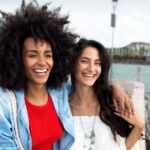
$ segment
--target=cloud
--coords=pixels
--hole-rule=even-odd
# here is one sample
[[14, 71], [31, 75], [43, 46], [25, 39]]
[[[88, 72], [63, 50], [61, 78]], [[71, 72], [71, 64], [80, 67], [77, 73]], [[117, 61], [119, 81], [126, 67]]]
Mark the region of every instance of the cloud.
[[[66, 0], [50, 0], [51, 4], [50, 8], [53, 7], [62, 6], [62, 14], [69, 14], [71, 23], [70, 26], [73, 30], [82, 36], [89, 38], [92, 38], [98, 40], [108, 47], [110, 47], [112, 42], [112, 29], [110, 26], [110, 17], [112, 10], [112, 4], [111, 0], [72, 0], [74, 1]], [[123, 46], [130, 43], [134, 41], [139, 41], [150, 42], [150, 16], [149, 18], [150, 10], [149, 8], [150, 4], [150, 0], [119, 0], [118, 3], [116, 11], [117, 16], [117, 20], [116, 25], [114, 37], [114, 46]], [[21, 2], [20, 0], [16, 0], [10, 1], [11, 0], [0, 1], [0, 9], [10, 11], [12, 11], [19, 7]], [[49, 2], [49, 0], [38, 0], [39, 4], [43, 4]], [[31, 0], [27, 0], [25, 1], [29, 1]]]

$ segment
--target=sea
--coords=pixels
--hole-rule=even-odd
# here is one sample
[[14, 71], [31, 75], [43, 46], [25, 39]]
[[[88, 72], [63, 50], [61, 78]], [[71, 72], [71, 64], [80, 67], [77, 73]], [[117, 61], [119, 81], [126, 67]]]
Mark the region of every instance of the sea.
[[139, 80], [137, 81], [142, 82], [144, 83], [145, 91], [145, 100], [150, 103], [150, 65], [144, 65], [128, 64], [118, 64], [114, 63], [116, 64], [112, 64], [112, 68], [111, 73], [112, 79], [121, 80], [126, 80], [135, 81]]
[[111, 69], [111, 78], [117, 80], [123, 80], [138, 81], [144, 83], [145, 91], [145, 105], [146, 117], [147, 129], [148, 137], [149, 139], [147, 140], [149, 144], [146, 145], [149, 147], [149, 148], [146, 149], [150, 150], [150, 70], [150, 65], [146, 65], [132, 64], [125, 64], [113, 63]]

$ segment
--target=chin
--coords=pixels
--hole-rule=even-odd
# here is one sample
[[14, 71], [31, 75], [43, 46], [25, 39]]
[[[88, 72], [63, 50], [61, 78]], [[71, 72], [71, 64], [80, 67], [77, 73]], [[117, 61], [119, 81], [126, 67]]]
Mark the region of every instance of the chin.
[[94, 86], [95, 81], [93, 84], [93, 82], [91, 83], [84, 83], [85, 86], [90, 87]]
[[41, 84], [42, 85], [43, 83], [43, 85], [47, 83], [47, 80], [43, 80], [39, 81], [35, 81], [36, 84], [40, 85]]

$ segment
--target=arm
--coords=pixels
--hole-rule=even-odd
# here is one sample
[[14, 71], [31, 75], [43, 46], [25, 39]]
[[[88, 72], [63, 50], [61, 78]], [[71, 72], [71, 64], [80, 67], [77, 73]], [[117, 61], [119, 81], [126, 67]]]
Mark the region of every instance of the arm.
[[125, 142], [126, 146], [126, 149], [129, 150], [132, 148], [132, 147], [140, 137], [143, 129], [145, 126], [145, 122], [143, 118], [137, 113], [131, 118], [125, 115], [121, 115], [120, 113], [115, 113], [116, 115], [121, 117], [131, 124], [134, 125], [134, 126], [131, 132], [128, 137], [127, 137]]
[[[6, 148], [7, 150], [11, 149], [12, 150], [17, 150], [17, 147], [13, 138], [12, 132], [10, 128], [11, 125], [10, 124], [6, 119], [0, 118], [0, 149], [4, 149]], [[0, 116], [1, 118], [1, 114]]]
[[127, 150], [130, 150], [132, 147], [140, 137], [142, 132], [142, 129], [144, 128], [140, 128], [136, 126], [134, 126], [134, 127], [129, 135], [126, 139], [125, 143], [126, 147]]
[[111, 84], [113, 95], [113, 103], [116, 111], [121, 113], [122, 114], [126, 113], [129, 117], [132, 117], [134, 115], [135, 111], [134, 105], [131, 99], [130, 98], [125, 92], [122, 88], [119, 83], [115, 83]]
[[15, 141], [13, 137], [12, 127], [11, 120], [10, 114], [11, 115], [10, 109], [11, 111], [10, 106], [7, 100], [5, 95], [1, 93], [1, 90], [0, 92], [0, 149], [6, 149], [17, 150], [17, 145], [16, 147]]

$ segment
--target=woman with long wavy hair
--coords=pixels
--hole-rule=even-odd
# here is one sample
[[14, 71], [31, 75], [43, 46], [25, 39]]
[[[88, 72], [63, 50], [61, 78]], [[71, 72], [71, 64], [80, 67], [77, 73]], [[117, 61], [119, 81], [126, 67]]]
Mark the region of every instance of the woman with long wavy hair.
[[131, 119], [129, 116], [116, 111], [112, 107], [113, 102], [112, 97], [112, 90], [109, 82], [109, 78], [110, 59], [109, 55], [107, 51], [102, 44], [96, 41], [92, 40], [81, 39], [74, 48], [72, 52], [71, 67], [72, 65], [71, 78], [74, 89], [69, 97], [70, 108], [72, 112], [75, 131], [75, 142], [71, 149], [72, 150], [125, 150], [129, 150], [135, 143], [139, 138], [144, 127], [144, 119], [139, 116], [137, 112]]

